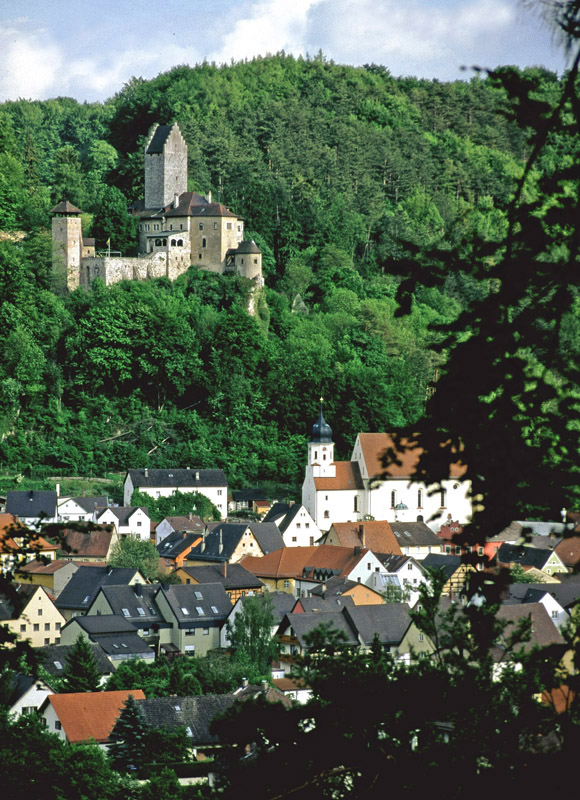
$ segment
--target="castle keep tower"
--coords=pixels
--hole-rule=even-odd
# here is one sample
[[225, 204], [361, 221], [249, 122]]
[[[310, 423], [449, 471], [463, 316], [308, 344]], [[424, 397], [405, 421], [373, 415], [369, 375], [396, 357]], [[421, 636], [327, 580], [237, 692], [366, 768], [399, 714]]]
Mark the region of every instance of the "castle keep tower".
[[187, 146], [177, 124], [170, 125], [157, 125], [152, 128], [145, 149], [145, 194], [144, 203], [145, 209], [162, 209], [173, 203], [175, 198], [187, 191]]
[[57, 284], [58, 289], [62, 291], [66, 289], [73, 291], [79, 287], [83, 242], [81, 220], [80, 215], [82, 211], [68, 201], [63, 201], [51, 210], [53, 216], [52, 223], [53, 271]]

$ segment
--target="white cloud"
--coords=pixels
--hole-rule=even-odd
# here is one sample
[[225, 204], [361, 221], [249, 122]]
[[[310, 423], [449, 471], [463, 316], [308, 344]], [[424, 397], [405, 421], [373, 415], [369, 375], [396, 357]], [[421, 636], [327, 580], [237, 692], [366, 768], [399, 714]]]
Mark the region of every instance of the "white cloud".
[[63, 54], [59, 46], [53, 42], [44, 30], [30, 31], [23, 29], [27, 20], [16, 20], [9, 26], [0, 28], [0, 100], [24, 98], [29, 99], [41, 99], [51, 92], [58, 81], [64, 66]]
[[273, 53], [284, 50], [295, 55], [304, 54], [305, 37], [307, 32], [309, 13], [323, 0], [261, 0], [252, 4], [246, 17], [237, 21], [231, 31], [224, 36], [221, 49], [214, 54], [210, 55], [210, 59], [220, 63]]

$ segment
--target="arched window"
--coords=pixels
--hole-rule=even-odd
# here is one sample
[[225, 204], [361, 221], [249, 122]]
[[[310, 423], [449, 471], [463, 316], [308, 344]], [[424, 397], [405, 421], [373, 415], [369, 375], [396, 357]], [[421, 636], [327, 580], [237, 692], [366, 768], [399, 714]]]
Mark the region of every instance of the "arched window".
[[423, 505], [423, 490], [419, 488], [417, 495], [417, 507], [422, 509]]
[[441, 508], [445, 508], [446, 506], [446, 490], [442, 489], [440, 493], [440, 500]]
[[391, 508], [394, 508], [396, 505], [396, 491], [391, 491]]
[[162, 240], [160, 239], [155, 239], [155, 246], [160, 247], [162, 243]]
[[203, 237], [202, 240], [202, 248], [206, 248], [207, 242], [206, 237]]
[[177, 240], [173, 239], [171, 241], [171, 246], [176, 246], [176, 241]]
[[184, 240], [180, 239], [177, 241], [177, 245], [180, 247], [184, 246], [183, 245], [183, 241]]

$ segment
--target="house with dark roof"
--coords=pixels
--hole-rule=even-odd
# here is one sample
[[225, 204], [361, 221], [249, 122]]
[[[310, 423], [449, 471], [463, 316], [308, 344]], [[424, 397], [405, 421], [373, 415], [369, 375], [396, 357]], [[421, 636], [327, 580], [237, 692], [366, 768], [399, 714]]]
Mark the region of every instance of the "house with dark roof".
[[185, 566], [177, 569], [176, 573], [182, 583], [189, 584], [221, 583], [232, 603], [236, 603], [239, 598], [251, 594], [259, 594], [264, 590], [264, 583], [240, 564], [230, 564], [225, 561], [218, 564], [208, 564], [201, 566]]
[[133, 624], [140, 636], [151, 646], [157, 650], [157, 646], [167, 644], [171, 641], [171, 623], [165, 619], [156, 603], [156, 597], [161, 587], [160, 584], [146, 585], [138, 583], [131, 585], [105, 585], [101, 587], [87, 611], [87, 616], [112, 615], [121, 616]]
[[205, 655], [211, 650], [220, 648], [220, 632], [231, 610], [232, 605], [221, 582], [195, 585], [162, 585], [156, 596], [156, 603], [164, 619], [171, 624], [170, 633], [170, 644], [181, 652], [201, 656]]
[[215, 505], [223, 520], [227, 513], [227, 499], [228, 493], [226, 476], [222, 469], [131, 469], [127, 472], [124, 483], [124, 505], [129, 506], [134, 491], [138, 490], [155, 498], [168, 497], [178, 492], [183, 494], [197, 492], [205, 496]]
[[170, 516], [166, 517], [157, 524], [155, 528], [155, 542], [157, 546], [169, 535], [177, 532], [194, 533], [203, 533], [205, 526], [204, 521], [197, 515], [190, 514], [187, 516]]
[[[39, 662], [48, 675], [57, 678], [62, 678], [65, 674], [68, 658], [75, 645], [60, 645], [44, 646], [36, 649], [40, 660]], [[100, 645], [94, 642], [89, 642], [100, 678], [102, 686], [113, 673], [115, 668]]]
[[471, 564], [463, 562], [460, 556], [441, 554], [430, 554], [423, 559], [422, 566], [427, 570], [435, 570], [444, 574], [445, 579], [445, 583], [442, 590], [442, 595], [447, 596], [454, 597], [461, 593], [466, 586], [469, 580], [469, 575], [476, 572], [475, 567]]
[[49, 694], [54, 694], [54, 689], [44, 680], [36, 677], [17, 673], [11, 676], [3, 676], [7, 684], [4, 688], [5, 693], [5, 703], [9, 714], [18, 717], [24, 714], [37, 714], [42, 705]]
[[68, 621], [62, 630], [61, 639], [63, 644], [73, 645], [79, 635], [94, 643], [99, 645], [114, 665], [118, 665], [122, 661], [136, 658], [152, 662], [155, 658], [155, 651], [138, 633], [137, 627], [123, 615], [110, 614], [106, 615], [77, 616]]
[[60, 594], [55, 602], [56, 606], [67, 620], [79, 615], [86, 614], [101, 586], [126, 585], [131, 586], [136, 583], [145, 584], [145, 579], [136, 569], [128, 568], [118, 568], [102, 566], [83, 566], [76, 571]]
[[311, 515], [304, 505], [299, 503], [275, 503], [264, 517], [263, 522], [274, 522], [278, 527], [283, 538], [284, 545], [288, 547], [305, 546], [312, 546], [319, 541], [321, 533]]
[[331, 428], [325, 420], [321, 409], [319, 417], [312, 428], [302, 493], [302, 501], [321, 530], [326, 532], [334, 522], [355, 522], [369, 519], [408, 522], [425, 520], [436, 530], [449, 513], [463, 524], [471, 518], [471, 505], [469, 497], [470, 483], [464, 479], [466, 467], [459, 453], [449, 452], [453, 458], [448, 475], [441, 475], [440, 485], [427, 485], [416, 477], [417, 468], [423, 449], [420, 436], [400, 441], [403, 449], [387, 467], [383, 466], [383, 455], [388, 452], [395, 452], [395, 438], [387, 433], [358, 433], [349, 462], [335, 461]]
[[167, 572], [171, 572], [183, 566], [186, 559], [194, 547], [202, 541], [202, 536], [199, 532], [191, 533], [177, 531], [165, 537], [157, 547], [163, 568]]
[[115, 691], [54, 694], [47, 697], [41, 709], [41, 713], [48, 731], [56, 734], [67, 743], [76, 744], [94, 742], [105, 748], [114, 726], [129, 696], [133, 696], [135, 700], [142, 700], [146, 697], [141, 689]]
[[314, 611], [303, 613], [293, 613], [286, 615], [279, 627], [277, 635], [280, 645], [280, 662], [286, 673], [290, 673], [297, 657], [303, 655], [308, 651], [308, 635], [323, 622], [342, 633], [344, 637], [344, 646], [363, 651], [369, 651], [376, 637], [384, 649], [400, 660], [409, 661], [412, 653], [432, 652], [432, 644], [416, 627], [411, 619], [409, 606], [404, 603], [389, 603], [380, 605], [345, 605], [342, 609], [335, 611]]
[[[274, 591], [272, 592], [265, 592], [256, 596], [262, 601], [269, 602], [271, 606], [273, 616], [272, 633], [272, 637], [275, 634], [282, 620], [286, 614], [291, 612], [295, 605], [296, 601], [292, 594], [280, 591]], [[227, 649], [230, 645], [229, 632], [228, 628], [234, 625], [236, 615], [242, 611], [245, 602], [252, 595], [247, 595], [238, 599], [232, 608], [222, 628], [220, 637], [221, 647]]]
[[57, 495], [56, 491], [29, 490], [27, 491], [9, 491], [7, 495], [5, 512], [18, 518], [23, 525], [33, 528], [37, 528], [46, 523], [53, 523], [58, 521]]
[[568, 571], [558, 554], [554, 550], [543, 548], [539, 548], [528, 545], [518, 545], [507, 543], [503, 543], [497, 553], [497, 564], [512, 569], [517, 565], [521, 566], [525, 570], [532, 568], [540, 570], [548, 575], [554, 575], [560, 573], [567, 573]]
[[110, 506], [103, 509], [95, 509], [94, 515], [94, 519], [97, 524], [113, 526], [120, 540], [125, 537], [137, 538], [142, 541], [146, 541], [150, 540], [150, 531], [151, 521], [147, 509], [143, 507], [122, 506]]
[[231, 564], [237, 563], [247, 555], [265, 556], [264, 546], [269, 553], [276, 543], [281, 547], [281, 538], [275, 526], [268, 525], [265, 529], [260, 527], [260, 523], [239, 522], [233, 523], [221, 522], [210, 530], [206, 528], [200, 542], [191, 549], [187, 559], [187, 566], [202, 565], [208, 563], [219, 563], [227, 561]]
[[267, 502], [266, 496], [263, 490], [255, 488], [247, 488], [249, 489], [231, 490], [230, 494], [230, 498], [228, 502], [228, 509], [230, 512], [241, 511], [253, 511], [255, 501]]

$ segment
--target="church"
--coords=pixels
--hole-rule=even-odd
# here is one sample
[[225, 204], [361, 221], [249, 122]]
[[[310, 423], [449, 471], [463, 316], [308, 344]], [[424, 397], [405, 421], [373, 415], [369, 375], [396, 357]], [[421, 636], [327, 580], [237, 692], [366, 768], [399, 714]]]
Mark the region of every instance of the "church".
[[422, 450], [418, 446], [400, 455], [400, 464], [393, 464], [385, 470], [382, 465], [381, 457], [385, 450], [393, 447], [392, 437], [386, 433], [358, 433], [350, 461], [335, 461], [331, 428], [325, 420], [321, 409], [319, 417], [313, 426], [308, 449], [308, 456], [302, 492], [302, 502], [321, 531], [328, 531], [335, 522], [362, 521], [372, 519], [393, 522], [423, 521], [435, 531], [450, 518], [465, 525], [471, 518], [470, 481], [464, 480], [465, 465], [452, 463], [449, 476], [441, 480], [440, 486], [427, 485], [412, 478]]
[[101, 278], [107, 286], [123, 280], [141, 280], [164, 277], [173, 280], [192, 266], [221, 274], [234, 273], [253, 280], [257, 290], [263, 286], [262, 254], [255, 242], [244, 240], [244, 220], [220, 203], [212, 202], [211, 193], [206, 196], [187, 191], [187, 145], [177, 124], [169, 125], [155, 125], [150, 132], [145, 146], [144, 161], [145, 197], [130, 207], [129, 211], [139, 219], [139, 247], [137, 257], [129, 257], [114, 251], [96, 253], [94, 239], [82, 239], [81, 210], [65, 200], [52, 209], [53, 272], [60, 288], [73, 291], [80, 286], [89, 288], [94, 278]]

